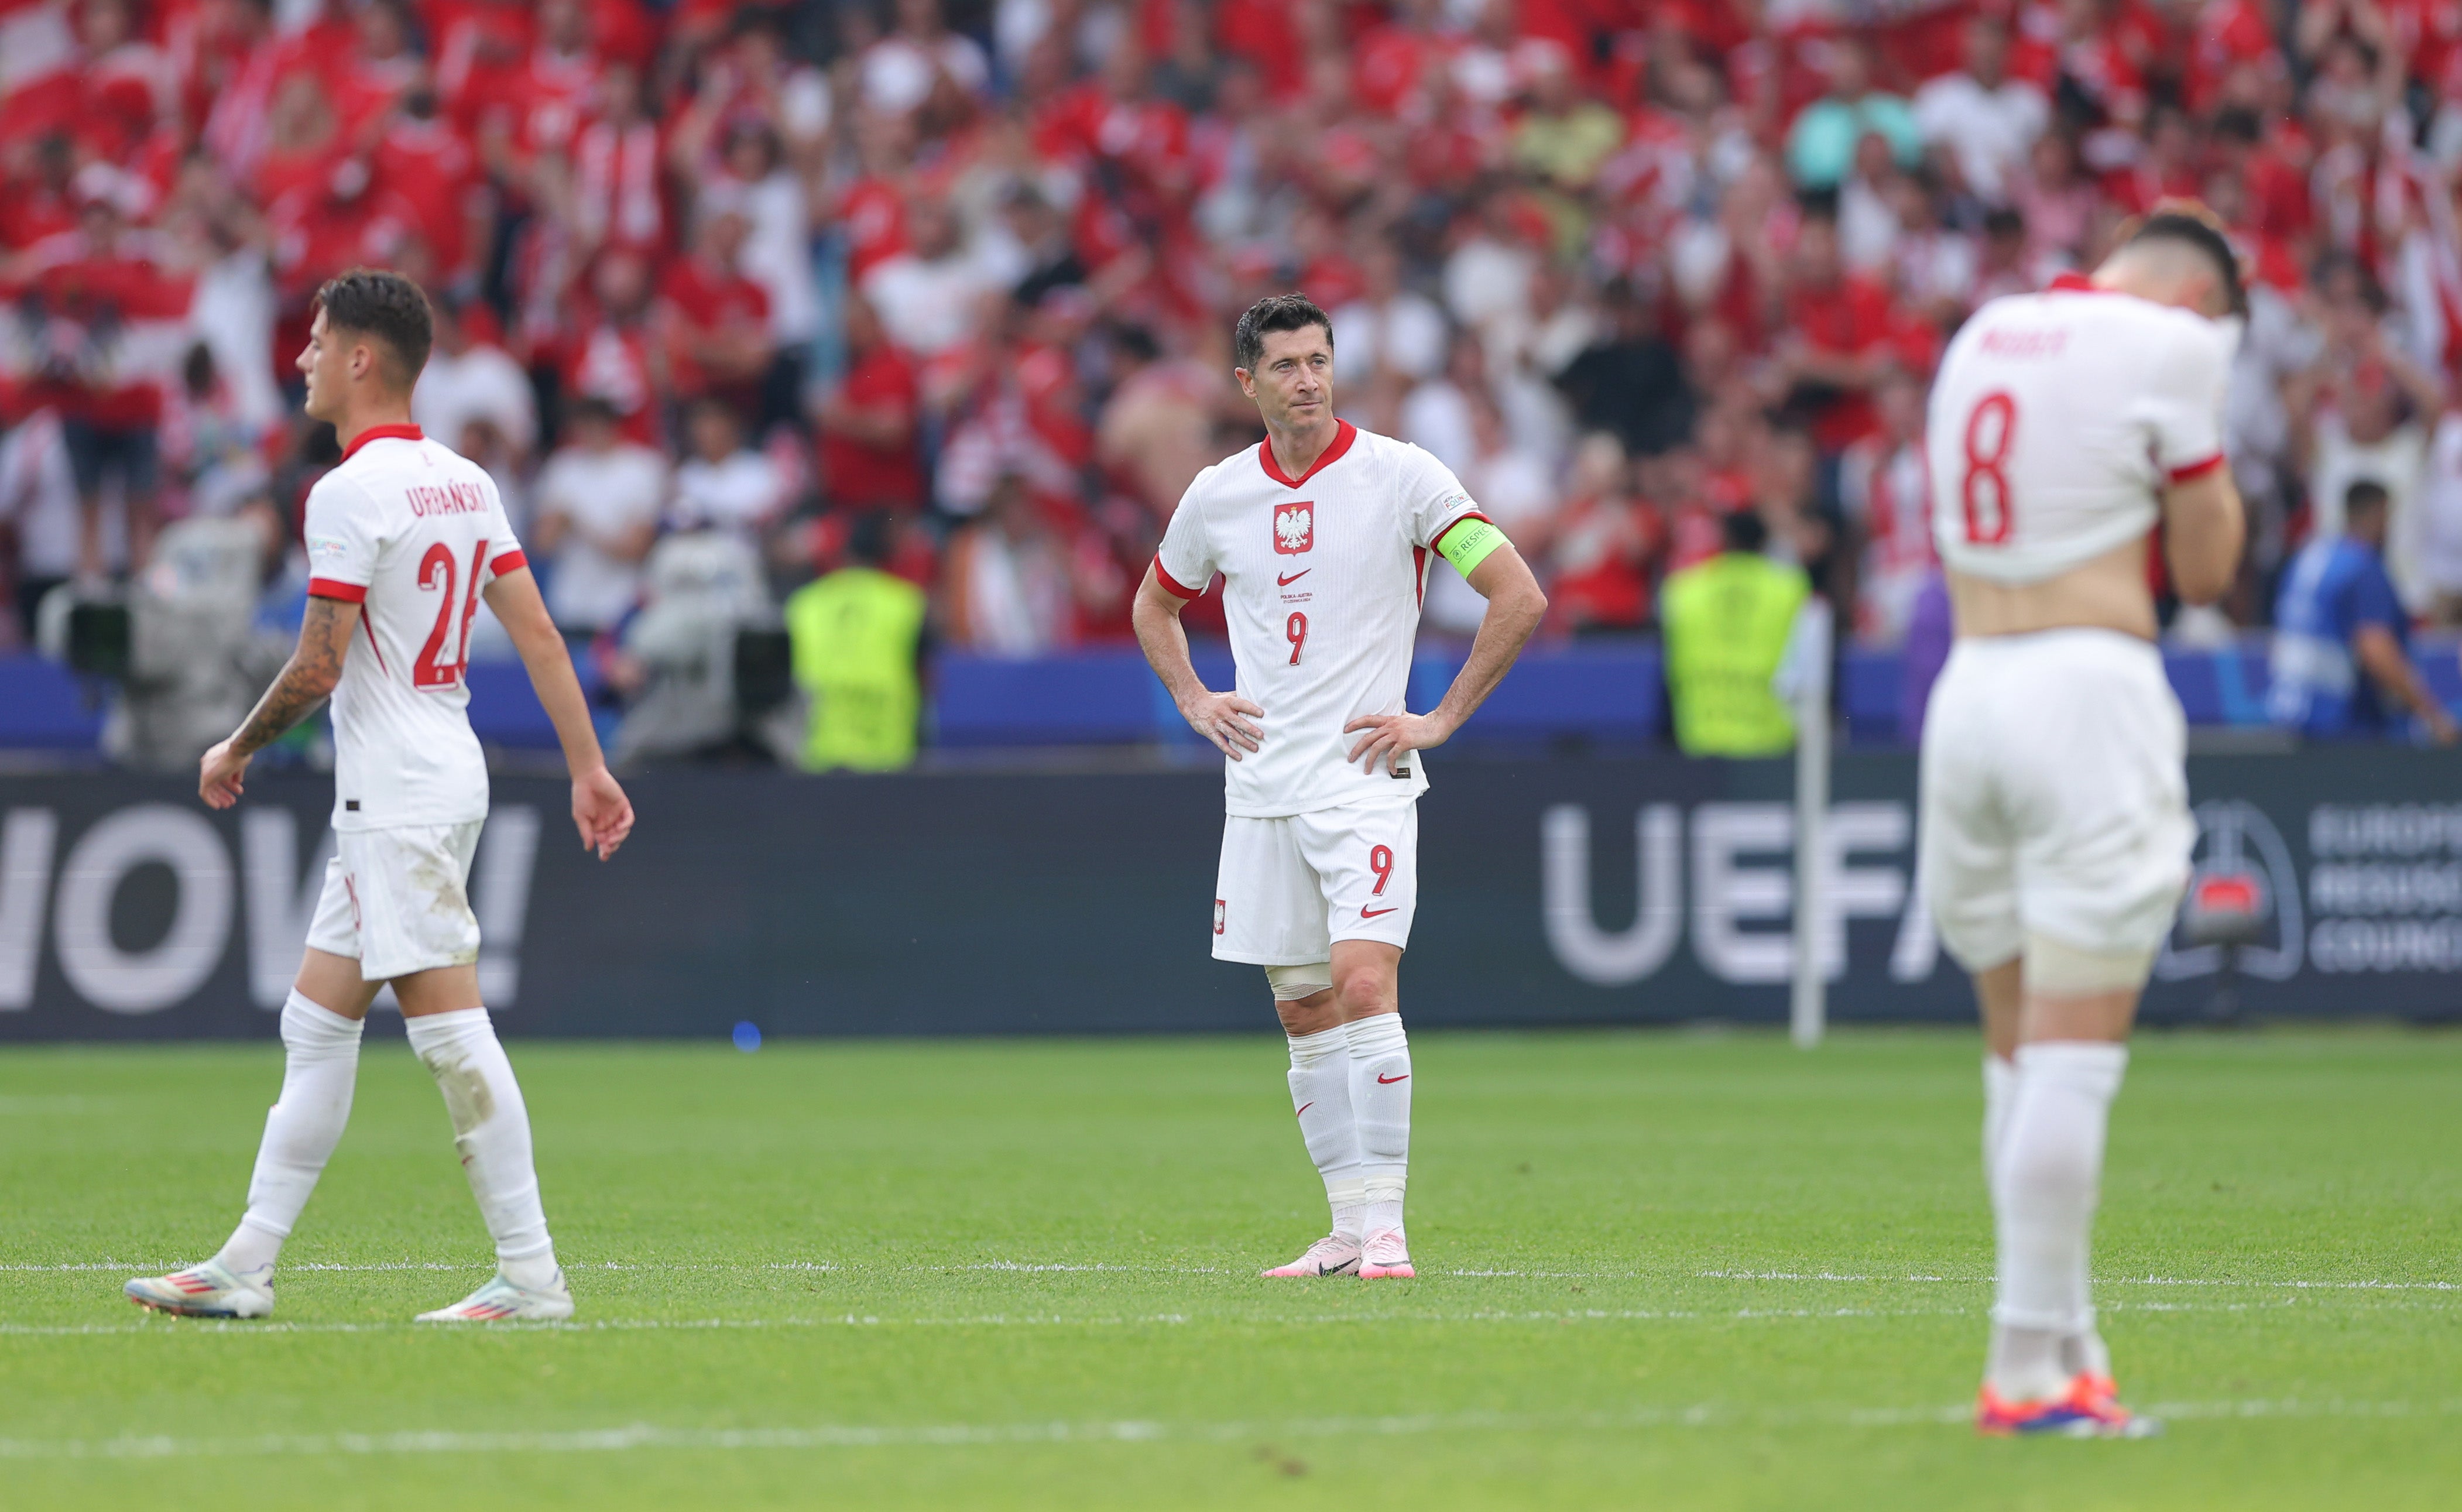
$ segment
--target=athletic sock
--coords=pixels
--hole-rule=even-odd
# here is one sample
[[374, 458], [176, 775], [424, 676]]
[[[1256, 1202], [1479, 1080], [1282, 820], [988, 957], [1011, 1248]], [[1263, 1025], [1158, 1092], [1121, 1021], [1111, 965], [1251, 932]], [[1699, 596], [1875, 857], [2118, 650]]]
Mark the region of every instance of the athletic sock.
[[269, 1279], [281, 1248], [309, 1199], [348, 1121], [364, 1023], [334, 1013], [292, 990], [280, 1015], [280, 1033], [286, 1051], [285, 1076], [276, 1104], [270, 1110], [250, 1184], [247, 1213], [214, 1260], [237, 1275], [261, 1283]]
[[2016, 1093], [2017, 1072], [2014, 1061], [1987, 1051], [1983, 1057], [1984, 1116], [1982, 1131], [1983, 1168], [1988, 1191], [1994, 1183], [1998, 1160]]
[[410, 1046], [435, 1077], [445, 1100], [467, 1177], [496, 1248], [502, 1272], [515, 1284], [535, 1290], [552, 1286], [557, 1270], [533, 1168], [531, 1135], [522, 1093], [485, 1006], [406, 1019]]
[[2094, 1328], [2088, 1290], [2089, 1234], [2099, 1190], [2109, 1108], [2122, 1081], [2128, 1054], [2126, 1046], [2096, 1042], [2049, 1042], [2020, 1046], [2016, 1057], [2018, 1086], [1994, 1182], [1998, 1259], [1995, 1342], [1988, 1374], [1996, 1390], [2012, 1400], [2058, 1395], [2068, 1380], [2061, 1344]]
[[1361, 1239], [1363, 1195], [1359, 1141], [1350, 1097], [1349, 1041], [1340, 1026], [1315, 1034], [1288, 1037], [1291, 1064], [1287, 1078], [1298, 1121], [1308, 1154], [1324, 1180], [1331, 1212], [1333, 1234], [1355, 1242]]
[[1364, 1233], [1371, 1236], [1402, 1226], [1409, 1150], [1412, 1065], [1400, 1015], [1387, 1012], [1347, 1024], [1350, 1092], [1357, 1132], [1366, 1207]]

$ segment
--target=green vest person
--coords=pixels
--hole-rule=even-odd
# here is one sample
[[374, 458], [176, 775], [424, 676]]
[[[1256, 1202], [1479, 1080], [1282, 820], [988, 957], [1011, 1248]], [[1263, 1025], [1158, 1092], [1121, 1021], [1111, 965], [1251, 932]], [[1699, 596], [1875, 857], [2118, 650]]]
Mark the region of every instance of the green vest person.
[[1677, 744], [1690, 756], [1750, 757], [1782, 754], [1791, 749], [1796, 736], [1794, 717], [1773, 684], [1789, 649], [1798, 616], [1809, 595], [1809, 582], [1802, 569], [1763, 556], [1767, 527], [1756, 512], [1744, 508], [1723, 520], [1724, 551], [1669, 577], [1661, 594], [1666, 670]]
[[859, 521], [849, 541], [849, 565], [801, 588], [788, 598], [785, 611], [795, 680], [811, 699], [811, 719], [802, 756], [805, 769], [895, 770], [914, 763], [921, 698], [918, 663], [928, 602], [922, 589], [881, 569], [887, 557], [884, 521], [875, 515]]

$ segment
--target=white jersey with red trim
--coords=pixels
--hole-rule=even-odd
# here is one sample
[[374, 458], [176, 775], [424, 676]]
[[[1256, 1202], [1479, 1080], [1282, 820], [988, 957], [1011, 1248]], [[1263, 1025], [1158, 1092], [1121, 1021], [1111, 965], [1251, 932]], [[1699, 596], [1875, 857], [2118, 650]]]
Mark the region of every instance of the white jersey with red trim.
[[489, 785], [483, 752], [466, 718], [467, 635], [482, 589], [494, 577], [526, 566], [494, 483], [483, 468], [406, 425], [374, 427], [356, 438], [339, 464], [315, 484], [307, 502], [305, 534], [312, 573], [311, 595], [359, 603], [362, 613], [330, 706], [336, 748], [335, 830], [345, 831], [457, 824], [486, 816]]
[[2233, 355], [2225, 328], [2188, 310], [2098, 290], [2076, 275], [2065, 275], [2041, 293], [2003, 296], [1987, 303], [1962, 327], [1945, 354], [1932, 393], [1927, 444], [1934, 536], [1943, 564], [1953, 570], [2013, 584], [2047, 580], [2153, 530], [2164, 487], [2221, 465], [2222, 405]]
[[1262, 748], [1225, 766], [1226, 811], [1239, 817], [1282, 817], [1369, 800], [1409, 801], [1426, 788], [1423, 754], [1412, 753], [1392, 775], [1381, 765], [1371, 776], [1346, 757], [1362, 736], [1343, 732], [1359, 716], [1403, 712], [1428, 567], [1445, 531], [1479, 511], [1452, 471], [1421, 448], [1338, 421], [1335, 438], [1306, 474], [1291, 479], [1263, 443], [1202, 471], [1188, 487], [1170, 523], [1155, 560], [1157, 580], [1174, 594], [1193, 599], [1220, 570], [1240, 693], [1263, 709]]

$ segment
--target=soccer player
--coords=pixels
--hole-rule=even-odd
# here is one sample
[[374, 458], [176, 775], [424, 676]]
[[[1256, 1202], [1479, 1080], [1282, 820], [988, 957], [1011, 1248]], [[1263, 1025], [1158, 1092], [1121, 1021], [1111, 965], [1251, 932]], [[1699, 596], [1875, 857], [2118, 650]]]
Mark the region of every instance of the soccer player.
[[2200, 206], [2165, 206], [2147, 218], [2090, 276], [2064, 275], [2044, 292], [1988, 302], [1951, 342], [1933, 391], [1928, 444], [1935, 534], [1953, 603], [1956, 640], [1932, 697], [1921, 751], [1921, 866], [1943, 944], [1975, 981], [1986, 1037], [1984, 1153], [1998, 1232], [1998, 1294], [1976, 1423], [1981, 1432], [2133, 1436], [2153, 1428], [2121, 1405], [2088, 1295], [2088, 1235], [2099, 1190], [2108, 1111], [2123, 1077], [2132, 1017], [2188, 877], [2194, 828], [2186, 804], [2184, 715], [2164, 675], [2145, 553], [2159, 524], [2175, 591], [2191, 604], [2216, 600], [2235, 578], [2245, 530], [2239, 499], [2220, 453], [2222, 401], [2244, 295], [2233, 252]]
[[244, 1219], [215, 1257], [164, 1277], [130, 1280], [125, 1292], [141, 1307], [188, 1315], [255, 1319], [272, 1311], [274, 1264], [342, 1133], [351, 1106], [364, 1017], [382, 983], [394, 984], [412, 1047], [441, 1088], [469, 1182], [497, 1250], [499, 1273], [466, 1298], [420, 1321], [558, 1320], [573, 1311], [544, 1218], [523, 1095], [479, 995], [479, 927], [466, 897], [466, 880], [489, 802], [486, 767], [466, 716], [467, 631], [482, 595], [510, 635], [564, 745], [581, 843], [606, 860], [633, 826], [631, 804], [605, 767], [581, 690], [488, 475], [410, 423], [410, 396], [431, 346], [431, 312], [419, 287], [401, 275], [357, 269], [326, 283], [299, 367], [307, 379], [307, 416], [335, 424], [344, 457], [310, 492], [304, 529], [313, 575], [298, 648], [239, 730], [202, 757], [200, 793], [216, 810], [238, 802], [250, 758], [331, 695], [337, 754], [333, 826], [337, 838], [296, 981], [281, 1016], [287, 1070], [260, 1147]]
[[[1263, 419], [1267, 440], [1200, 472], [1180, 500], [1134, 606], [1134, 625], [1148, 659], [1190, 725], [1224, 753], [1227, 814], [1212, 918], [1214, 957], [1263, 965], [1290, 1046], [1289, 1090], [1307, 1149], [1323, 1177], [1332, 1212], [1331, 1233], [1267, 1276], [1412, 1277], [1403, 1221], [1413, 1069], [1397, 1004], [1397, 971], [1416, 904], [1416, 799], [1427, 787], [1424, 751], [1447, 741], [1500, 682], [1541, 618], [1546, 601], [1526, 565], [1442, 464], [1418, 447], [1358, 429], [1333, 414], [1334, 333], [1327, 313], [1300, 294], [1260, 300], [1238, 321], [1234, 375]], [[1427, 574], [1440, 553], [1489, 601], [1467, 662], [1435, 710], [1409, 714], [1404, 699]], [[1237, 672], [1234, 691], [1209, 691], [1194, 673], [1180, 614], [1220, 570]]]

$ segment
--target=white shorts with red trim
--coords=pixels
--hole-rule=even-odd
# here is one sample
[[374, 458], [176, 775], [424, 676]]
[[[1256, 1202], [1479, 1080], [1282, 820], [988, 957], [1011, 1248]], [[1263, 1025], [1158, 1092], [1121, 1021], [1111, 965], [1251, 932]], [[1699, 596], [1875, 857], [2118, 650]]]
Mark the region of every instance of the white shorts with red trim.
[[2195, 828], [2186, 801], [2184, 716], [2155, 646], [2131, 637], [2098, 629], [2061, 629], [2037, 634], [1960, 639], [1934, 686], [1921, 739], [1919, 867], [1942, 942], [1962, 967], [1980, 972], [2019, 957], [2031, 936], [2104, 955], [2152, 955], [2168, 935], [2188, 878]]
[[423, 970], [476, 963], [480, 946], [479, 925], [467, 896], [467, 879], [485, 821], [457, 824], [335, 832], [337, 853], [330, 863], [306, 943], [310, 948], [357, 960], [362, 981], [384, 982]]
[[1214, 958], [1263, 965], [1305, 965], [1329, 961], [1332, 941], [1350, 939], [1375, 940], [1406, 949], [1416, 902], [1416, 803], [1363, 802], [1286, 817], [1226, 817], [1213, 917]]

